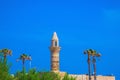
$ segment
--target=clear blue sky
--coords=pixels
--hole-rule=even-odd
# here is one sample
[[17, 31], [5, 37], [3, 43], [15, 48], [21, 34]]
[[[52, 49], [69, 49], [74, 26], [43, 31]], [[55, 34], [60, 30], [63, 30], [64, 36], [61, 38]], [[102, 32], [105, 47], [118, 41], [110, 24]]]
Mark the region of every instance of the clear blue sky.
[[[105, 74], [103, 75], [109, 74], [113, 74], [118, 77], [116, 78], [119, 80], [120, 78], [120, 71], [119, 67], [120, 65], [119, 61], [120, 51], [120, 0], [86, 0], [49, 0], [51, 1], [43, 0], [9, 0], [10, 1], [4, 0], [0, 0], [0, 49], [4, 48], [8, 48], [12, 50], [13, 50], [13, 55], [12, 57], [8, 57], [9, 61], [13, 63], [11, 70], [11, 72], [15, 72], [17, 70], [21, 70], [21, 62], [16, 62], [16, 58], [18, 58], [21, 53], [24, 53], [31, 54], [33, 60], [32, 61], [32, 67], [35, 67], [40, 70], [50, 70], [50, 53], [49, 48], [53, 32], [56, 31], [58, 35], [60, 42], [61, 49], [60, 56], [60, 67], [61, 71], [67, 71], [68, 73], [85, 74], [86, 74], [88, 70], [87, 67], [87, 56], [83, 54], [83, 51], [89, 48], [95, 49], [96, 50], [102, 54], [101, 60], [97, 60], [97, 74]], [[29, 63], [27, 60], [26, 64], [27, 70], [29, 67]]]

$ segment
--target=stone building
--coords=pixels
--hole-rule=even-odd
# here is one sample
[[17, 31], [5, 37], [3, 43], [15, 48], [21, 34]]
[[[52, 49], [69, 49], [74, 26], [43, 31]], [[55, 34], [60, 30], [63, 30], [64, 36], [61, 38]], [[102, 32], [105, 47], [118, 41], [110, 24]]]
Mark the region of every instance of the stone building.
[[[89, 80], [89, 79], [88, 75], [80, 75], [70, 74], [68, 75], [76, 78], [76, 80]], [[113, 76], [106, 76], [98, 75], [96, 78], [96, 80], [115, 80], [115, 77]], [[94, 76], [91, 76], [91, 80], [94, 80]]]

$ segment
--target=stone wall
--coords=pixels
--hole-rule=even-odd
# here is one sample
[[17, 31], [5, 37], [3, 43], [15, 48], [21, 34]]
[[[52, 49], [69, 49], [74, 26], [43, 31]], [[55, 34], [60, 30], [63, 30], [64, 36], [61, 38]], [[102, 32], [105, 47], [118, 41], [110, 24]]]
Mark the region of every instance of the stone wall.
[[[70, 76], [75, 77], [76, 77], [76, 80], [89, 80], [88, 77], [88, 75], [78, 75], [70, 74]], [[97, 80], [115, 80], [115, 77], [113, 76], [97, 76]], [[94, 80], [94, 76], [91, 76], [92, 80]]]

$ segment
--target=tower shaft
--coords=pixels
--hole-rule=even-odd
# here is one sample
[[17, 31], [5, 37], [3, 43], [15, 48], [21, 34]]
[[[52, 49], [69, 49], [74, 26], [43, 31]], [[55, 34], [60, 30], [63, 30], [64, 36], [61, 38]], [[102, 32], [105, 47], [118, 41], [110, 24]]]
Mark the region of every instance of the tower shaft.
[[56, 72], [60, 71], [59, 70], [59, 52], [60, 50], [58, 38], [56, 32], [54, 32], [53, 37], [51, 43], [50, 49], [51, 53], [51, 71]]
[[51, 47], [51, 71], [52, 71], [54, 72], [59, 71], [59, 55], [60, 47]]

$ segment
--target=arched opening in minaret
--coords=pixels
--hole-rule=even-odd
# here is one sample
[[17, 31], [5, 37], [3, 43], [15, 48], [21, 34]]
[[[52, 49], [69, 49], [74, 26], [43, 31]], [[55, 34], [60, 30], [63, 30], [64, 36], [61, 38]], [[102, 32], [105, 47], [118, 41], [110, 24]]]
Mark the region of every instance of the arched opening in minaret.
[[58, 46], [57, 41], [55, 41], [55, 46]]

